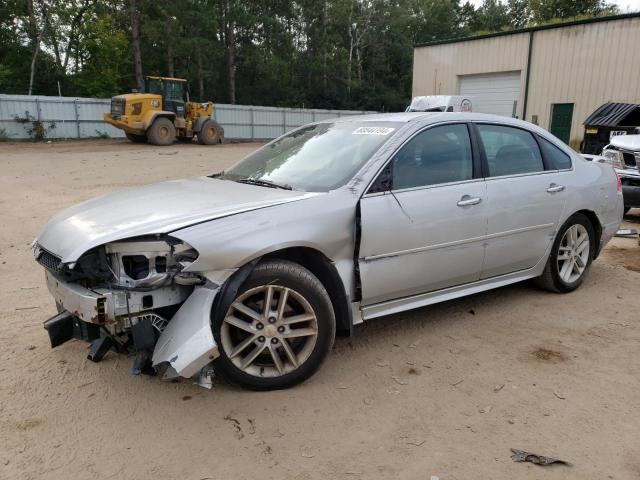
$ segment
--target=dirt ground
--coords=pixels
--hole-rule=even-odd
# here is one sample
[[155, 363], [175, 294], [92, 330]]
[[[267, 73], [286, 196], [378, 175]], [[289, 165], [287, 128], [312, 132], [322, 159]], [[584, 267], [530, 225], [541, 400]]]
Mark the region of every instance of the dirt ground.
[[[306, 383], [288, 391], [253, 393], [219, 383], [211, 392], [186, 381], [170, 384], [155, 378], [130, 376], [131, 359], [110, 353], [100, 365], [86, 360], [87, 345], [74, 340], [52, 351], [41, 323], [56, 311], [45, 287], [43, 271], [32, 259], [29, 244], [51, 215], [77, 202], [125, 186], [209, 173], [221, 169], [258, 147], [254, 143], [218, 146], [180, 145], [162, 148], [129, 144], [124, 139], [43, 144], [0, 144], [0, 476], [4, 479], [297, 479], [470, 479], [638, 479], [640, 475], [640, 249], [636, 240], [616, 238], [594, 265], [583, 287], [570, 295], [555, 295], [521, 284], [374, 321], [357, 327], [353, 339], [341, 338], [320, 372]], [[511, 461], [510, 447], [559, 457], [573, 465], [544, 467]], [[627, 216], [626, 223], [640, 229], [640, 209]]]

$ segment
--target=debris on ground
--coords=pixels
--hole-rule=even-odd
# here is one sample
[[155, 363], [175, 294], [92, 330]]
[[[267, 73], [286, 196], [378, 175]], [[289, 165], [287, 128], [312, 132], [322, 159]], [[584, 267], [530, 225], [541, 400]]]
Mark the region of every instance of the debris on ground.
[[636, 238], [639, 232], [635, 229], [628, 228], [630, 229], [619, 229], [615, 234], [616, 237], [629, 238]]
[[556, 390], [553, 391], [553, 392], [555, 396], [559, 399], [564, 400], [567, 398]]
[[510, 450], [514, 454], [510, 456], [514, 462], [529, 462], [538, 465], [545, 466], [550, 465], [555, 463], [562, 464], [569, 466], [571, 465], [570, 463], [560, 459], [554, 457], [550, 457], [536, 454], [530, 452], [519, 450], [511, 448]]
[[408, 383], [402, 380], [395, 376], [390, 377], [398, 384], [401, 385], [407, 385]]
[[497, 384], [499, 385], [495, 385], [493, 391], [495, 392], [493, 393], [498, 393], [500, 391], [504, 388], [505, 384]]

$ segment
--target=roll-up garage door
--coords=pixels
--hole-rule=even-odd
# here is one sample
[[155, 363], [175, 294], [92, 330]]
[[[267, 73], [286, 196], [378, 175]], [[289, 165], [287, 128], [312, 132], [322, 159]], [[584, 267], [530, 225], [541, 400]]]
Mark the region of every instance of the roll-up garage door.
[[474, 112], [487, 113], [511, 117], [513, 116], [515, 102], [518, 101], [520, 93], [520, 71], [513, 72], [504, 72], [488, 74], [470, 75], [459, 76], [459, 95], [467, 97], [472, 101], [472, 108]]

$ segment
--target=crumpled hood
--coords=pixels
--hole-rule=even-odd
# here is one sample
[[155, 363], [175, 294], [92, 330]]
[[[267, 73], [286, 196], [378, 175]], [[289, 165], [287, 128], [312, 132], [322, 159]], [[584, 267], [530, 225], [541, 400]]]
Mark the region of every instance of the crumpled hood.
[[320, 194], [270, 188], [205, 177], [198, 177], [190, 179], [174, 180], [114, 192], [76, 205], [62, 212], [50, 220], [36, 239], [37, 243], [48, 251], [62, 258], [62, 262], [74, 262], [89, 249], [112, 241], [150, 234], [166, 233], [198, 223], [233, 214], [302, 199]]

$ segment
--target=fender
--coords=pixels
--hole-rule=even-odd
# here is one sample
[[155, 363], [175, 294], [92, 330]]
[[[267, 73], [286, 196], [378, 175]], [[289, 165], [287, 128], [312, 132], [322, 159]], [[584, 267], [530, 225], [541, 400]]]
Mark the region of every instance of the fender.
[[157, 118], [163, 117], [168, 118], [172, 121], [175, 119], [176, 115], [174, 112], [168, 111], [163, 111], [153, 110], [145, 113], [141, 120], [143, 125], [144, 130], [147, 130], [153, 123]]

